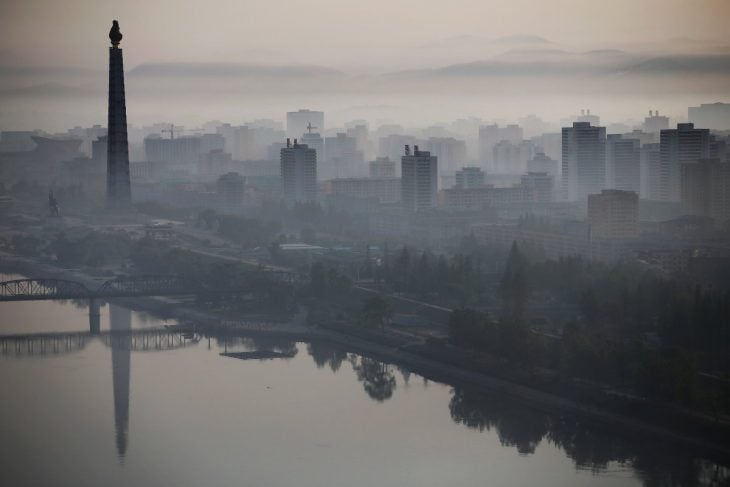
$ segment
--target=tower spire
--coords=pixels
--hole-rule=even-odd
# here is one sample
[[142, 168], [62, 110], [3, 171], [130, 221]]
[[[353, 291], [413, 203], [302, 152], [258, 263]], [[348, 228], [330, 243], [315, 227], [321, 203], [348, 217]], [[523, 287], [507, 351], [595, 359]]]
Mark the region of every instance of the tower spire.
[[118, 21], [114, 20], [109, 35], [112, 45], [109, 49], [110, 58], [109, 71], [108, 124], [107, 153], [107, 208], [112, 209], [128, 209], [131, 205], [131, 197], [126, 112], [123, 63], [123, 50], [118, 47], [122, 37], [119, 27]]

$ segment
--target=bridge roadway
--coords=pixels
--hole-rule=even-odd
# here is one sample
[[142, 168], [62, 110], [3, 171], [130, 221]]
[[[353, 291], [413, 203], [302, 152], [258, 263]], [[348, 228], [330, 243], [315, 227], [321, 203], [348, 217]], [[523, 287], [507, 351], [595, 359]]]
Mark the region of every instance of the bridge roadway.
[[107, 347], [138, 352], [147, 352], [173, 350], [197, 344], [202, 336], [194, 331], [167, 327], [149, 328], [119, 331], [87, 332], [60, 332], [0, 335], [0, 354], [33, 355], [65, 354], [80, 351], [92, 340], [97, 339], [101, 340]]
[[92, 290], [82, 283], [66, 279], [52, 278], [29, 278], [0, 282], [0, 302], [42, 300], [92, 299], [150, 296], [164, 296], [196, 294], [202, 291], [199, 285], [186, 279], [176, 276], [153, 275], [153, 276], [142, 275], [116, 278], [106, 281], [96, 289]]

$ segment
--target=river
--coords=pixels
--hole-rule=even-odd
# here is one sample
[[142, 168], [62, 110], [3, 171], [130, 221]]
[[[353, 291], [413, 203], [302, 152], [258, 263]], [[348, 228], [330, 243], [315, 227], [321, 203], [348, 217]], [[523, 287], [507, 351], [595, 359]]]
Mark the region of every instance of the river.
[[[0, 364], [0, 480], [7, 486], [135, 486], [139, 485], [212, 486], [400, 486], [585, 486], [726, 485], [730, 470], [668, 442], [634, 436], [566, 415], [547, 413], [508, 398], [432, 382], [406, 370], [320, 344], [297, 343], [274, 339], [156, 337], [146, 332], [169, 323], [109, 303], [101, 308], [102, 333], [98, 338], [76, 334], [39, 344], [4, 338]], [[88, 309], [81, 303], [47, 302], [0, 303], [0, 334], [88, 331]], [[278, 351], [281, 358], [245, 360], [220, 354], [253, 350]], [[104, 330], [138, 330], [125, 341], [110, 340]]]

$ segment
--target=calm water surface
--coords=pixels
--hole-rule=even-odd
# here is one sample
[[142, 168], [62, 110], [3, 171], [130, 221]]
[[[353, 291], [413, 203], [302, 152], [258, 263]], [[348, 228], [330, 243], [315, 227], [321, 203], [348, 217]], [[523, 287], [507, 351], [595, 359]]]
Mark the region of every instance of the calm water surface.
[[[622, 436], [613, 431], [566, 416], [546, 414], [507, 399], [430, 382], [405, 370], [321, 345], [268, 340], [203, 338], [145, 346], [141, 343], [88, 337], [29, 349], [27, 344], [7, 343], [0, 356], [0, 484], [5, 485], [134, 486], [139, 485], [214, 486], [548, 486], [727, 485], [728, 469], [662, 442]], [[0, 335], [35, 332], [88, 330], [88, 310], [68, 302], [38, 302], [30, 303], [0, 303]], [[115, 305], [102, 308], [102, 330], [156, 327], [166, 323]], [[220, 355], [225, 351], [272, 350], [295, 355], [288, 359], [243, 360]]]

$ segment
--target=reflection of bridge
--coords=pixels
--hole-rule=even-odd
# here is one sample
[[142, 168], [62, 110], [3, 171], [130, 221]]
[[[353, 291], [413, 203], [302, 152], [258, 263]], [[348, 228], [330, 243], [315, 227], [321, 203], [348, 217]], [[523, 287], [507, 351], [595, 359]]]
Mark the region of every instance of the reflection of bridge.
[[84, 349], [89, 342], [94, 339], [100, 339], [107, 347], [137, 352], [174, 350], [196, 344], [200, 341], [200, 335], [195, 333], [173, 328], [155, 328], [118, 331], [113, 330], [96, 333], [84, 332], [70, 332], [48, 333], [22, 334], [0, 336], [0, 354], [33, 355], [47, 355], [72, 353]]
[[106, 281], [96, 289], [92, 290], [82, 283], [70, 280], [51, 278], [38, 278], [22, 279], [0, 282], [0, 302], [42, 300], [89, 300], [89, 328], [91, 333], [98, 334], [100, 330], [100, 306], [99, 301], [104, 299], [149, 296], [168, 296], [197, 294], [203, 291], [198, 284], [190, 280], [176, 276], [144, 276], [136, 276], [120, 277]]
[[75, 299], [94, 299], [128, 297], [177, 295], [194, 294], [200, 291], [199, 286], [189, 280], [176, 276], [131, 276], [112, 279], [105, 282], [95, 290], [91, 290], [81, 283], [69, 280], [49, 278], [22, 279], [0, 282], [0, 301], [58, 300]]

